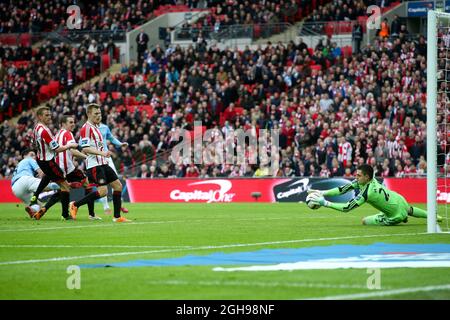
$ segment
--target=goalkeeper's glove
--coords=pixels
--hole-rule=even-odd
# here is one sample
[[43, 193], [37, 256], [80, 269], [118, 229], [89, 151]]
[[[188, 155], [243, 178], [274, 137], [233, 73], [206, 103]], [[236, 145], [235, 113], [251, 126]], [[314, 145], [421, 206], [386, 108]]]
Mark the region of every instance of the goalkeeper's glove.
[[314, 193], [311, 197], [311, 201], [315, 203], [320, 205], [321, 206], [327, 207], [329, 205], [329, 201], [325, 200], [325, 199], [322, 194]]
[[324, 192], [325, 191], [319, 190], [310, 189], [308, 190], [307, 191], [308, 196], [310, 194], [316, 193], [321, 195], [322, 197]]

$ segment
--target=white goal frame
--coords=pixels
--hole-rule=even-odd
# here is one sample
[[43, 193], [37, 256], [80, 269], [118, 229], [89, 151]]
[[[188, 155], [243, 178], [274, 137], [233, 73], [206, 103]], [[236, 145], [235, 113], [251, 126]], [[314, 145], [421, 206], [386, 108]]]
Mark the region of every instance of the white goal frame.
[[434, 233], [441, 232], [440, 228], [437, 222], [436, 216], [438, 211], [437, 196], [437, 138], [436, 134], [438, 129], [436, 124], [437, 114], [437, 101], [438, 93], [437, 82], [438, 72], [437, 68], [438, 60], [438, 34], [437, 30], [439, 17], [445, 17], [450, 20], [450, 14], [429, 9], [427, 19], [427, 106], [426, 104], [427, 112], [427, 214], [427, 233]]

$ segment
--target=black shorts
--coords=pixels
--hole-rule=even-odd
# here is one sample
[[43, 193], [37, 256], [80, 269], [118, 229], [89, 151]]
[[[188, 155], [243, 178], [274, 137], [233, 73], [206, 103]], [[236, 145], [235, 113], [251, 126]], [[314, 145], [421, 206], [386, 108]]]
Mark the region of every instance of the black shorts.
[[66, 180], [71, 183], [73, 182], [77, 182], [84, 183], [86, 179], [87, 179], [85, 174], [80, 170], [76, 168], [77, 169], [75, 169], [67, 175], [66, 176]]
[[94, 183], [99, 186], [106, 185], [118, 179], [117, 175], [112, 168], [108, 165], [101, 165], [88, 169], [87, 172], [87, 176], [89, 180], [90, 183]]
[[37, 159], [37, 162], [40, 168], [47, 177], [51, 180], [55, 182], [61, 182], [65, 180], [64, 174], [62, 170], [58, 165], [54, 159], [47, 161], [45, 161]]

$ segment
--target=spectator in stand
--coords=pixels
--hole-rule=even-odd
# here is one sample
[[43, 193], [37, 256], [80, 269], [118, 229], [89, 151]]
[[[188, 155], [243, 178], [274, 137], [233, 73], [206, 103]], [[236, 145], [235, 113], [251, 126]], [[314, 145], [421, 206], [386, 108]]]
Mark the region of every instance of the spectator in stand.
[[149, 36], [148, 38], [147, 32], [146, 34], [142, 28], [136, 38], [137, 48], [138, 59], [138, 63], [141, 64], [144, 59], [144, 54], [145, 52], [148, 48]]
[[363, 29], [359, 21], [356, 21], [356, 22], [353, 27], [352, 32], [352, 48], [353, 52], [357, 54], [360, 53], [361, 41], [362, 43], [363, 35]]

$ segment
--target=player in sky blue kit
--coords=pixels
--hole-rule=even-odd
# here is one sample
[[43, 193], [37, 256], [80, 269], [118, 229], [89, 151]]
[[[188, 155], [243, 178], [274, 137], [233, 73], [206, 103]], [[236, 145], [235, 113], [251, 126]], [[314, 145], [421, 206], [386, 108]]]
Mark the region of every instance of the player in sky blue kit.
[[[24, 157], [18, 164], [14, 172], [11, 182], [12, 190], [15, 196], [23, 201], [27, 205], [26, 210], [31, 217], [40, 209], [40, 205], [36, 204], [32, 206], [29, 206], [31, 198], [41, 182], [41, 178], [44, 174], [40, 168], [36, 160], [36, 155], [34, 151], [27, 150], [23, 153]], [[59, 190], [59, 186], [55, 183], [50, 183], [43, 191], [55, 190]]]
[[[100, 132], [103, 137], [104, 146], [104, 150], [109, 150], [108, 146], [107, 145], [107, 140], [108, 140], [115, 146], [119, 148], [123, 146], [128, 146], [128, 142], [120, 142], [117, 138], [112, 135], [111, 131], [107, 125], [101, 122], [98, 128], [99, 128]], [[99, 200], [103, 205], [105, 214], [111, 214], [111, 209], [110, 209], [107, 195]], [[107, 157], [109, 158], [106, 158], [109, 166], [113, 169], [117, 176], [118, 174], [116, 169], [111, 157]], [[121, 210], [123, 213], [127, 213], [130, 211], [126, 208], [121, 206]]]

